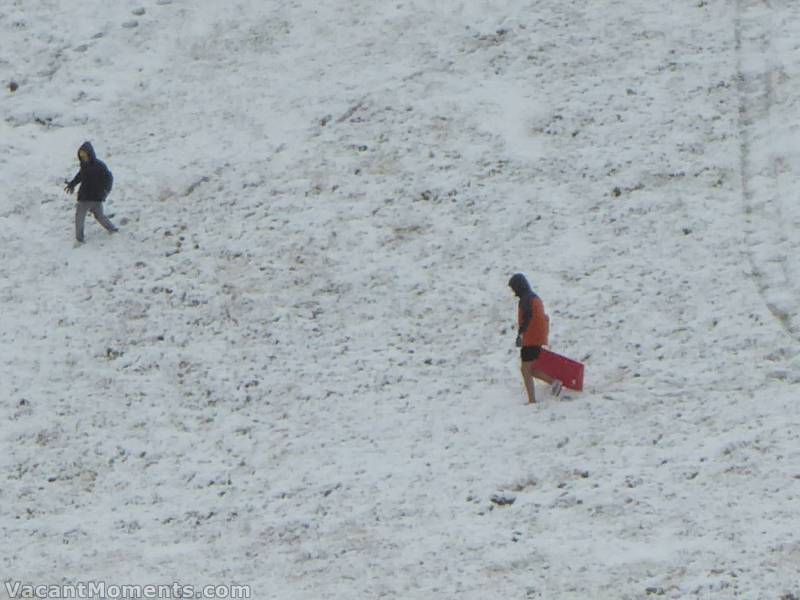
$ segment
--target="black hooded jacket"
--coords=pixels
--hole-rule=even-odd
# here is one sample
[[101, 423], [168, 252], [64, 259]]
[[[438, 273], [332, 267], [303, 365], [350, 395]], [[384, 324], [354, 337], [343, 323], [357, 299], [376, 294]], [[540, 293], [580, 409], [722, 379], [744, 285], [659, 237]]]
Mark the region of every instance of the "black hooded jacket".
[[77, 184], [80, 184], [78, 195], [78, 201], [93, 202], [101, 202], [105, 200], [113, 185], [113, 175], [102, 160], [98, 160], [90, 142], [85, 142], [78, 151], [84, 150], [89, 156], [89, 160], [80, 162], [80, 171], [67, 185], [67, 189], [71, 192]]
[[509, 286], [519, 299], [519, 306], [522, 316], [522, 321], [520, 325], [519, 332], [521, 333], [526, 331], [530, 323], [533, 312], [531, 299], [538, 296], [532, 290], [529, 283], [523, 274], [519, 273], [513, 275], [509, 281]]

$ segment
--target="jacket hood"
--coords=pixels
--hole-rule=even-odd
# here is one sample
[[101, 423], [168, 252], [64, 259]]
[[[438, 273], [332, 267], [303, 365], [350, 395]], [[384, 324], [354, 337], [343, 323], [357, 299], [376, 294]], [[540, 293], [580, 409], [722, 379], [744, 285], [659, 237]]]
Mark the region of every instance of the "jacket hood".
[[510, 278], [508, 285], [520, 299], [525, 295], [533, 293], [529, 283], [524, 275], [520, 273], [516, 273]]
[[79, 154], [81, 150], [85, 151], [89, 156], [91, 161], [95, 160], [96, 158], [95, 152], [91, 143], [87, 141], [79, 147], [78, 154]]

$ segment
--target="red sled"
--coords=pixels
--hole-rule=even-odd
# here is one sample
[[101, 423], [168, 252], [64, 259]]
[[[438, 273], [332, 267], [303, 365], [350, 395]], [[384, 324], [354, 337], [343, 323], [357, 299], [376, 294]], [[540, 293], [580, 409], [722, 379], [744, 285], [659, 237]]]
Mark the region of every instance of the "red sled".
[[584, 371], [584, 365], [581, 363], [543, 348], [542, 348], [538, 358], [532, 365], [533, 369], [560, 381], [566, 387], [578, 391], [582, 391], [583, 387]]

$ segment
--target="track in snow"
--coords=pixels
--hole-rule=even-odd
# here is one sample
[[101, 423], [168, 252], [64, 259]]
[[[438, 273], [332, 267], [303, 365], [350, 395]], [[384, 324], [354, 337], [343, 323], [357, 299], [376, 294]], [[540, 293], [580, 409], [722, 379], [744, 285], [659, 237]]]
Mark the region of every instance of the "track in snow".
[[739, 106], [740, 158], [741, 186], [744, 204], [745, 231], [751, 273], [768, 309], [792, 338], [800, 341], [800, 324], [797, 319], [800, 264], [800, 242], [790, 234], [800, 224], [798, 211], [791, 209], [796, 200], [792, 192], [792, 178], [797, 179], [797, 174], [793, 172], [791, 152], [788, 145], [782, 144], [782, 136], [797, 128], [785, 121], [784, 109], [791, 108], [782, 88], [788, 77], [775, 46], [788, 38], [788, 26], [777, 19], [772, 3], [767, 0], [754, 1], [738, 0], [736, 5], [735, 36]]

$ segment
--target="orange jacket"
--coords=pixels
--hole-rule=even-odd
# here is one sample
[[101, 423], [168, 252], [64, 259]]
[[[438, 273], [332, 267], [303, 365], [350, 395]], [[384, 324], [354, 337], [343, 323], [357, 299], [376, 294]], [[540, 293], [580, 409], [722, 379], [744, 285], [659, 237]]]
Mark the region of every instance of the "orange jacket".
[[[531, 304], [531, 317], [526, 330], [521, 332], [523, 337], [522, 341], [522, 345], [526, 347], [531, 346], [544, 346], [548, 345], [549, 329], [549, 316], [545, 313], [542, 300], [536, 295], [529, 296]], [[518, 307], [518, 327], [521, 329], [523, 325], [524, 315], [523, 306]]]

